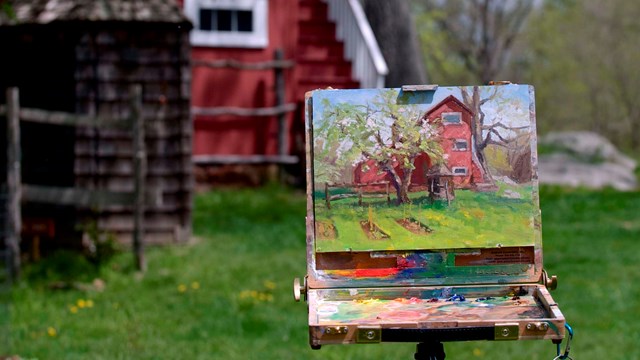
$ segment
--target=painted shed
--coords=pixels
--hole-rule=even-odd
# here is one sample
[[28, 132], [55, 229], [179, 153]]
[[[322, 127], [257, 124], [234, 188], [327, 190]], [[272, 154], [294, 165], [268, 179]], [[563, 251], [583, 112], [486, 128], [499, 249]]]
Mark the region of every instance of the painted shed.
[[[146, 136], [147, 169], [146, 185], [157, 204], [146, 209], [144, 230], [146, 243], [162, 243], [187, 240], [191, 232], [192, 184], [191, 166], [192, 130], [190, 119], [190, 90], [191, 85], [189, 32], [192, 26], [175, 0], [112, 0], [108, 1], [76, 0], [7, 0], [0, 15], [0, 43], [4, 52], [0, 59], [0, 90], [13, 86], [20, 88], [20, 106], [114, 118], [130, 118], [129, 87], [133, 84], [142, 84], [142, 107]], [[26, 184], [121, 191], [133, 191], [132, 131], [22, 123], [22, 182]], [[112, 205], [97, 210], [51, 204], [25, 203], [23, 207], [23, 219], [41, 219], [53, 221], [57, 243], [67, 241], [77, 244], [79, 224], [95, 220], [100, 230], [111, 232], [128, 241], [133, 229], [132, 206]], [[3, 153], [6, 149], [5, 136], [1, 136]]]

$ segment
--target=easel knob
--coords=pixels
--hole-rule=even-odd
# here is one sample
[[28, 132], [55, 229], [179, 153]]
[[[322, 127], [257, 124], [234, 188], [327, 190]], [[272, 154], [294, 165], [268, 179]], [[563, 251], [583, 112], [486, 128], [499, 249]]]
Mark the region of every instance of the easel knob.
[[303, 283], [302, 284], [300, 278], [294, 278], [293, 287], [293, 292], [294, 300], [298, 303], [301, 299], [302, 295], [304, 295], [306, 301], [306, 295], [307, 291], [306, 286], [306, 278], [305, 278]]
[[557, 287], [558, 283], [557, 276], [555, 275], [551, 275], [553, 276], [549, 277], [546, 270], [543, 270], [542, 275], [542, 284], [549, 290], [555, 290]]

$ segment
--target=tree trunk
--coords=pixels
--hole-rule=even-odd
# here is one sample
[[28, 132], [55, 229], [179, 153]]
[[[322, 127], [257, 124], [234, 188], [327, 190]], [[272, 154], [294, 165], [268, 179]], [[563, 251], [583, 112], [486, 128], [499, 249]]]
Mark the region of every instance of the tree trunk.
[[391, 184], [394, 188], [396, 192], [397, 200], [397, 204], [407, 203], [411, 202], [408, 196], [408, 190], [410, 183], [411, 178], [412, 170], [405, 171], [403, 174], [402, 179], [395, 170], [392, 165], [388, 164], [379, 164], [381, 168], [387, 172], [391, 178]]
[[385, 83], [386, 87], [398, 87], [404, 85], [426, 83], [427, 79], [417, 34], [412, 16], [410, 2], [405, 0], [364, 0], [363, 3], [365, 12], [388, 66], [389, 70]]
[[409, 187], [411, 183], [411, 178], [413, 170], [411, 169], [404, 169], [404, 172], [402, 177], [402, 181], [400, 186], [400, 190], [399, 203], [411, 203], [411, 201], [408, 195], [409, 193]]
[[475, 153], [484, 176], [484, 181], [493, 184], [494, 180], [490, 174], [487, 160], [484, 151], [487, 144], [483, 136], [484, 114], [481, 109], [481, 100], [478, 86], [473, 86], [473, 93], [470, 95], [464, 88], [462, 92], [464, 104], [472, 110], [473, 114], [471, 122], [471, 129], [474, 140], [473, 142]]

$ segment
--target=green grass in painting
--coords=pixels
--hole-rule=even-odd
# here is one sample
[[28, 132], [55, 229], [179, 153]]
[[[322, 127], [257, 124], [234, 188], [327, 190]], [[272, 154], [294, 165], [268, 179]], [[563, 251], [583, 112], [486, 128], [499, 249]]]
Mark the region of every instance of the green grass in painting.
[[[9, 315], [5, 306], [0, 308], [0, 330], [9, 331], [0, 335], [0, 354], [20, 354], [23, 358], [40, 359], [412, 359], [416, 344], [326, 346], [316, 352], [307, 345], [307, 321], [305, 304], [292, 302], [291, 279], [305, 274], [305, 197], [300, 193], [274, 188], [253, 190], [229, 190], [197, 195], [195, 206], [195, 231], [200, 241], [190, 245], [148, 249], [149, 271], [145, 276], [137, 276], [131, 269], [130, 254], [120, 255], [97, 274], [107, 282], [105, 292], [51, 291], [42, 281], [23, 281], [12, 291]], [[551, 293], [577, 333], [571, 355], [577, 359], [640, 359], [640, 325], [640, 275], [638, 243], [640, 236], [640, 193], [573, 191], [545, 188], [541, 198], [546, 269], [559, 276], [559, 289]], [[492, 342], [445, 343], [448, 359], [552, 359], [556, 348], [548, 341]], [[93, 301], [93, 307], [69, 311], [80, 299]], [[49, 328], [55, 329], [55, 336], [49, 336]]]
[[[534, 208], [531, 201], [531, 186], [517, 187], [500, 183], [499, 191], [481, 193], [468, 190], [457, 190], [455, 199], [448, 206], [441, 202], [431, 203], [424, 192], [411, 193], [412, 204], [396, 205], [394, 201], [389, 205], [385, 201], [364, 198], [362, 207], [358, 205], [356, 198], [348, 198], [331, 201], [331, 210], [325, 205], [324, 194], [316, 197], [315, 215], [317, 220], [334, 225], [338, 236], [334, 238], [317, 237], [316, 251], [324, 252], [341, 251], [382, 250], [439, 249], [484, 247], [533, 245], [535, 240], [533, 230]], [[396, 220], [412, 218], [431, 228], [432, 232], [422, 235], [416, 235], [399, 224]], [[389, 236], [383, 239], [371, 239], [362, 231], [360, 221], [371, 221]], [[502, 196], [506, 190], [520, 193], [521, 199], [513, 199]]]

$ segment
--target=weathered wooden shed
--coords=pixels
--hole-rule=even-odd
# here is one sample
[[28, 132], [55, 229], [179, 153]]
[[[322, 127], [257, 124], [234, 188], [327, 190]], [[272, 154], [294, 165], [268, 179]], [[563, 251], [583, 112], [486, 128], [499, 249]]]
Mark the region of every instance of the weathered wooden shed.
[[[13, 86], [20, 88], [20, 106], [114, 118], [130, 118], [129, 87], [133, 84], [142, 84], [142, 111], [145, 124], [147, 164], [146, 184], [148, 196], [155, 197], [154, 205], [146, 207], [144, 231], [146, 243], [162, 243], [187, 240], [191, 231], [192, 191], [190, 97], [191, 78], [189, 32], [192, 26], [175, 0], [7, 0], [0, 12], [0, 90]], [[132, 131], [23, 123], [21, 127], [22, 157], [22, 182], [26, 184], [124, 191], [134, 190]], [[24, 203], [23, 218], [50, 219], [54, 221], [57, 240], [76, 241], [80, 234], [77, 225], [94, 219], [101, 230], [111, 232], [128, 241], [133, 229], [132, 206], [112, 205], [92, 209], [54, 204]], [[5, 169], [6, 136], [0, 134], [2, 162]]]

